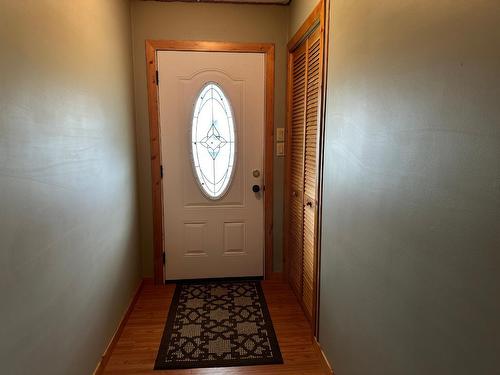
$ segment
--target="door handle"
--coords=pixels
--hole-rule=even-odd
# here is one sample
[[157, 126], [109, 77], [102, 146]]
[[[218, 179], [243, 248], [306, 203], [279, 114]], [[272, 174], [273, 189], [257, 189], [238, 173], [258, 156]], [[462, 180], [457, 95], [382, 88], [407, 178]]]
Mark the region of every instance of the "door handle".
[[256, 193], [260, 192], [261, 189], [259, 185], [256, 184], [252, 186], [252, 190], [255, 194]]

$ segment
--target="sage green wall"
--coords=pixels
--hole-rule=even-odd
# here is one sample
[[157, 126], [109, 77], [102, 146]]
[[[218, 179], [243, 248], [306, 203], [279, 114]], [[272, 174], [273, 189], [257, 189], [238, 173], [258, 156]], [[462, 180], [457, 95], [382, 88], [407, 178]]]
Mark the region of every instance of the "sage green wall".
[[318, 0], [292, 0], [290, 4], [289, 31], [289, 35], [290, 39], [297, 31], [311, 13], [319, 2]]
[[338, 375], [441, 375], [498, 374], [500, 366], [500, 104], [500, 3], [496, 1], [407, 0], [369, 1], [335, 0], [329, 60], [322, 242], [320, 342]]
[[34, 1], [0, 1], [0, 295], [0, 361], [2, 374], [85, 375], [92, 373], [124, 312], [140, 277], [138, 237], [131, 53], [130, 10], [128, 1], [76, 0], [72, 1], [38, 0]]
[[[286, 65], [286, 45], [288, 38], [288, 6], [191, 3], [175, 3], [144, 1], [131, 1], [134, 58], [137, 141], [139, 177], [140, 215], [141, 241], [143, 274], [150, 277], [153, 273], [153, 252], [152, 207], [149, 132], [147, 97], [146, 69], [145, 58], [145, 39], [167, 40], [207, 40], [245, 42], [267, 42], [274, 43], [276, 48], [275, 127], [285, 127]], [[282, 233], [284, 161], [282, 157], [274, 157], [274, 269], [278, 272], [282, 267]]]

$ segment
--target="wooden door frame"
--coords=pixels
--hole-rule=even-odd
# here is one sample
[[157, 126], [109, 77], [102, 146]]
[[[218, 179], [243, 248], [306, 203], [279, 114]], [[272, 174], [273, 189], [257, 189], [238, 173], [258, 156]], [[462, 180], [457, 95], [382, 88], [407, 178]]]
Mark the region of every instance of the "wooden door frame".
[[163, 202], [160, 133], [157, 76], [157, 51], [164, 51], [227, 52], [246, 53], [263, 53], [265, 58], [265, 115], [264, 136], [265, 142], [264, 155], [264, 276], [267, 280], [271, 277], [273, 266], [273, 177], [274, 121], [274, 91], [275, 69], [275, 46], [271, 43], [242, 43], [207, 41], [145, 40], [147, 74], [148, 106], [149, 116], [153, 213], [153, 264], [155, 284], [164, 284], [163, 265], [164, 249]]
[[[316, 210], [315, 215], [315, 233], [316, 233], [314, 245], [316, 252], [313, 267], [313, 304], [311, 320], [312, 335], [316, 337], [319, 337], [319, 291], [320, 285], [319, 281], [321, 248], [320, 250], [321, 224], [322, 196], [323, 165], [324, 153], [323, 154], [324, 132], [324, 124], [326, 69], [325, 60], [327, 52], [325, 25], [325, 14], [328, 14], [326, 8], [330, 1], [320, 0], [314, 9], [287, 44], [287, 109], [286, 114], [287, 118], [286, 123], [285, 181], [284, 192], [284, 216], [285, 220], [283, 228], [284, 246], [284, 263], [285, 279], [288, 280], [289, 269], [288, 250], [289, 215], [288, 200], [290, 192], [290, 178], [291, 174], [290, 167], [291, 145], [291, 99], [292, 93], [291, 88], [292, 73], [291, 58], [292, 54], [313, 31], [319, 26], [321, 37], [320, 41], [322, 52], [322, 68], [320, 86], [320, 99], [318, 113], [317, 162]], [[305, 313], [306, 311], [301, 298], [298, 298]]]

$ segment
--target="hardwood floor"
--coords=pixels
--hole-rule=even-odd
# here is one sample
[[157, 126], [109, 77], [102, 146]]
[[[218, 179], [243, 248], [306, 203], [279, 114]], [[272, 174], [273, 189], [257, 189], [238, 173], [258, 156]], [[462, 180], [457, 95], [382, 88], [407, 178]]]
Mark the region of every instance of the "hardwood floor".
[[263, 281], [263, 288], [284, 360], [284, 365], [243, 366], [239, 367], [212, 368], [159, 371], [154, 371], [153, 367], [171, 299], [175, 288], [175, 285], [159, 286], [154, 286], [151, 282], [147, 282], [142, 289], [135, 306], [128, 320], [104, 370], [104, 375], [125, 374], [144, 375], [148, 374], [211, 375], [226, 375], [230, 374], [239, 375], [275, 375], [291, 374], [298, 375], [316, 375], [327, 374], [322, 366], [319, 353], [315, 350], [310, 332], [309, 325], [295, 297], [287, 284], [280, 281]]

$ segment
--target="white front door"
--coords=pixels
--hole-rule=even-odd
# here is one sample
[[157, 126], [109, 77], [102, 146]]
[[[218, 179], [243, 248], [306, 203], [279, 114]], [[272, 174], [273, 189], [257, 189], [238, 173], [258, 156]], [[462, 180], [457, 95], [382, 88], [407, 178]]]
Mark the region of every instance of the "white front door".
[[164, 231], [166, 259], [165, 276], [167, 280], [253, 276], [264, 276], [264, 231], [263, 192], [252, 191], [263, 185], [263, 164], [265, 109], [264, 53], [249, 53], [158, 51], [160, 133], [163, 173]]

